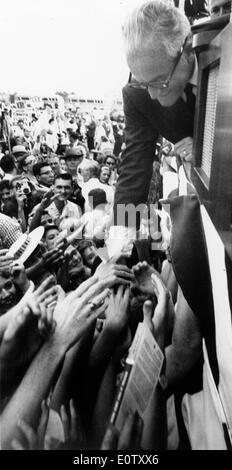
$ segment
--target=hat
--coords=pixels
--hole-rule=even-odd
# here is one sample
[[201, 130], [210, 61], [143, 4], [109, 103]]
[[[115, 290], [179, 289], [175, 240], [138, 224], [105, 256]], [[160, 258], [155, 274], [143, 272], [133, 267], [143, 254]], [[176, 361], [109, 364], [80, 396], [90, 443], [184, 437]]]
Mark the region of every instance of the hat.
[[70, 148], [68, 149], [67, 149], [65, 154], [63, 158], [65, 158], [65, 159], [70, 157], [74, 157], [79, 158], [83, 156], [84, 156], [84, 154], [82, 150], [83, 149], [74, 148]]
[[15, 145], [14, 147], [13, 145], [12, 152], [14, 154], [21, 153], [25, 152], [23, 153], [28, 153], [26, 152], [26, 148], [22, 145]]
[[11, 246], [8, 252], [9, 255], [14, 257], [17, 262], [23, 264], [29, 257], [38, 245], [42, 237], [44, 232], [44, 227], [40, 226], [38, 227], [28, 234], [25, 233], [20, 236]]

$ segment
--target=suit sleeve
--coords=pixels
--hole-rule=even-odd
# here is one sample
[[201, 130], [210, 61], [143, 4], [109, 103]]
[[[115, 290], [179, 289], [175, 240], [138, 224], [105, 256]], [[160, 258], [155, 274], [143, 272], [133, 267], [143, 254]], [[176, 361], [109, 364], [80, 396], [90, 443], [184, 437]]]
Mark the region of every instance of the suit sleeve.
[[122, 158], [119, 170], [119, 176], [116, 188], [115, 197], [115, 213], [117, 204], [127, 204], [131, 203], [136, 206], [147, 201], [150, 180], [151, 180], [154, 156], [155, 152], [155, 146], [158, 135], [151, 123], [135, 105], [129, 94], [126, 86], [123, 91], [125, 122], [125, 139], [126, 147], [122, 154]]

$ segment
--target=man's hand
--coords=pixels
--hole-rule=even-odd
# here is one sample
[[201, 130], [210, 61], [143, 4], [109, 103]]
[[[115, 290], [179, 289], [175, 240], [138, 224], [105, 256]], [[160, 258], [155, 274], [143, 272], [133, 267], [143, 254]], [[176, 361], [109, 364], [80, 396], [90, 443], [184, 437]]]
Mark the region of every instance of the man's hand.
[[108, 306], [106, 310], [105, 316], [106, 316], [105, 326], [116, 332], [121, 332], [127, 325], [129, 318], [128, 311], [128, 307], [130, 291], [129, 287], [124, 288], [124, 286], [120, 285], [117, 290], [117, 293], [115, 294], [112, 292], [110, 297]]
[[192, 137], [185, 137], [174, 145], [173, 155], [179, 155], [182, 161], [191, 162], [192, 160], [192, 153], [193, 141]]
[[143, 262], [139, 262], [135, 265], [132, 268], [135, 278], [135, 285], [139, 290], [145, 294], [150, 295], [154, 295], [154, 289], [151, 278], [151, 274], [154, 273], [158, 273], [156, 270], [145, 261], [141, 261]]
[[27, 277], [26, 271], [24, 265], [22, 264], [15, 263], [12, 268], [12, 277], [13, 275], [14, 284], [17, 285], [20, 290], [23, 294], [26, 292], [30, 285], [30, 282], [28, 278]]
[[49, 190], [43, 197], [40, 203], [39, 208], [39, 209], [43, 211], [48, 207], [49, 207], [54, 200], [58, 197], [58, 194], [53, 194], [55, 193], [51, 190]]
[[65, 260], [63, 252], [63, 251], [64, 250], [55, 248], [50, 250], [42, 254], [42, 258], [44, 266], [48, 269], [52, 269], [63, 264], [64, 260]]
[[94, 323], [97, 318], [105, 312], [106, 306], [105, 300], [109, 297], [109, 289], [106, 289], [105, 282], [96, 281], [98, 279], [94, 276], [81, 284], [76, 290], [68, 294], [62, 302], [58, 303], [54, 311], [54, 319], [56, 322], [56, 328], [53, 336], [53, 340], [60, 345], [64, 347], [66, 351], [82, 337]]
[[160, 225], [162, 236], [162, 248], [164, 251], [168, 249], [170, 246], [171, 237], [172, 231], [172, 224], [170, 216], [164, 208], [162, 211], [157, 209], [156, 212], [156, 214], [160, 217], [161, 221], [160, 220]]
[[105, 282], [105, 287], [113, 287], [114, 285], [121, 284], [127, 285], [134, 281], [135, 280], [133, 272], [125, 265], [119, 264], [117, 264], [111, 261], [106, 261], [108, 262], [102, 262], [98, 267], [95, 273], [98, 277], [98, 279]]
[[153, 320], [155, 336], [160, 347], [163, 349], [166, 347], [168, 328], [169, 312], [170, 294], [168, 290], [164, 284], [161, 278], [154, 273], [151, 276], [152, 282], [154, 289], [155, 294], [157, 298], [157, 303], [154, 314]]
[[[53, 319], [53, 312], [58, 298], [60, 298], [60, 292], [57, 286], [51, 284], [53, 277], [51, 276], [42, 283], [38, 289], [33, 292], [31, 289], [28, 290], [21, 301], [12, 311], [12, 315], [3, 335], [0, 351], [1, 367], [5, 367], [7, 371], [6, 377], [8, 382], [10, 378], [10, 372], [13, 373], [24, 364], [27, 364], [44, 341], [54, 331], [55, 325]], [[29, 328], [30, 334], [27, 333]]]
[[76, 444], [76, 447], [82, 446], [83, 447], [85, 439], [83, 431], [79, 414], [76, 408], [73, 400], [71, 399], [69, 403], [69, 410], [66, 409], [64, 405], [61, 406], [60, 413], [60, 418], [63, 426], [64, 442], [62, 442], [57, 439], [52, 437], [47, 434], [45, 438], [45, 449], [48, 450], [62, 449], [65, 443], [66, 448], [73, 448], [74, 444]]
[[164, 350], [167, 344], [167, 339], [169, 323], [169, 316], [174, 313], [170, 310], [173, 309], [173, 305], [170, 293], [159, 275], [154, 272], [151, 275], [151, 281], [153, 288], [154, 293], [157, 298], [157, 303], [154, 311], [153, 302], [150, 300], [146, 300], [143, 305], [143, 311], [144, 321], [156, 339], [161, 349]]

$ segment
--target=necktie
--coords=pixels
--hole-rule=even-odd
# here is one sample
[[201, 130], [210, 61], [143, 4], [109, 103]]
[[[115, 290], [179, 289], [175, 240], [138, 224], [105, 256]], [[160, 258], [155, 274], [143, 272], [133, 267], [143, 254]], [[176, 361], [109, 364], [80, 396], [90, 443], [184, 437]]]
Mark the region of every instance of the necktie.
[[194, 93], [193, 92], [193, 85], [189, 83], [188, 83], [185, 89], [185, 92], [187, 100], [187, 105], [192, 113], [194, 114], [195, 106], [196, 97]]

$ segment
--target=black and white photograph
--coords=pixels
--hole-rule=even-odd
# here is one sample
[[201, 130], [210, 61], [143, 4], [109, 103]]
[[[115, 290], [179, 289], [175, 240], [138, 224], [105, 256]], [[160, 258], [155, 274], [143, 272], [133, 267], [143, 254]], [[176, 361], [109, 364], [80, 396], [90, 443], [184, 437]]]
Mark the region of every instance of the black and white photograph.
[[[1, 457], [18, 464], [26, 458], [63, 466], [92, 465], [99, 468], [127, 465], [156, 465], [201, 462], [198, 451], [224, 451], [214, 455], [218, 464], [232, 447], [232, 76], [232, 0], [10, 0], [2, 2], [0, 13], [1, 73], [0, 84], [0, 443]], [[16, 455], [15, 450], [28, 451]]]

